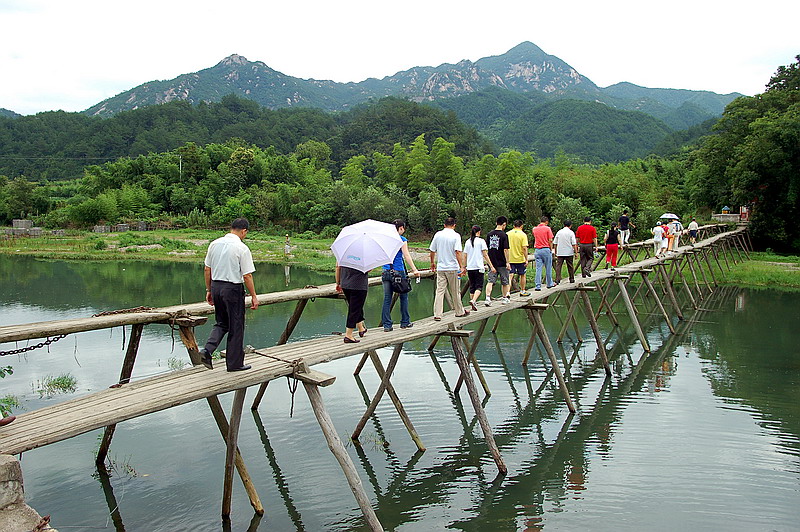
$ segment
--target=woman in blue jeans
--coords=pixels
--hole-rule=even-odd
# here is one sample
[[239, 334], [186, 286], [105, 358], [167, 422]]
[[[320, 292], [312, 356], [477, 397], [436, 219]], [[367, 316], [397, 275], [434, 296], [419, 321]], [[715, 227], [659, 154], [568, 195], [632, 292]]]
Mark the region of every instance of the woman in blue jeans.
[[[393, 331], [393, 324], [391, 316], [391, 305], [394, 292], [392, 290], [390, 270], [395, 270], [405, 277], [407, 273], [405, 262], [409, 265], [411, 269], [412, 275], [419, 277], [419, 272], [414, 264], [407, 245], [407, 240], [403, 235], [406, 229], [404, 220], [398, 219], [393, 222], [403, 242], [401, 249], [398, 251], [392, 263], [383, 266], [382, 280], [384, 291], [384, 299], [382, 311], [382, 322], [385, 332]], [[401, 328], [408, 328], [412, 326], [408, 310], [408, 293], [398, 294], [399, 298], [401, 313]]]

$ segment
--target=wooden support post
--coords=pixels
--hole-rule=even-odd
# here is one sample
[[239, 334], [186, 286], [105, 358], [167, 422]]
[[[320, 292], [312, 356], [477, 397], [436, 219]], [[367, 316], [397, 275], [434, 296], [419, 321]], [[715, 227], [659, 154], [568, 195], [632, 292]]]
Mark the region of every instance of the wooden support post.
[[607, 308], [606, 313], [613, 327], [619, 327], [619, 322], [614, 312], [611, 303], [610, 305], [607, 298], [608, 292], [606, 291], [598, 283], [594, 283], [597, 289], [601, 296], [601, 301], [597, 312], [595, 315], [595, 319], [599, 318], [600, 315], [604, 306]]
[[739, 260], [738, 262], [742, 262], [745, 260], [742, 254], [739, 246], [740, 246], [739, 242], [736, 236], [731, 236], [730, 240], [732, 241], [732, 245], [730, 242], [729, 244], [732, 249], [736, 251], [736, 254]]
[[746, 259], [749, 260], [750, 258], [748, 249], [746, 241], [743, 233], [738, 233], [736, 236], [737, 241], [738, 241]]
[[431, 353], [435, 347], [440, 339], [440, 335], [436, 334], [429, 345], [427, 349]]
[[330, 450], [339, 463], [344, 472], [349, 485], [361, 509], [367, 524], [372, 531], [383, 531], [383, 528], [374, 511], [353, 463], [339, 437], [330, 417], [325, 409], [321, 394], [316, 384], [303, 382], [304, 387], [309, 398], [313, 410]]
[[[425, 451], [426, 449], [402, 404], [391, 382], [387, 380], [386, 392], [391, 399], [395, 407], [409, 434], [416, 445], [419, 451]], [[383, 381], [385, 374], [385, 370], [379, 357], [375, 350], [371, 350], [367, 352], [379, 376]]]
[[688, 253], [691, 261], [695, 263], [701, 277], [709, 292], [709, 294], [713, 293], [713, 289], [708, 281], [703, 265], [698, 256], [697, 257], [698, 252], [693, 251]]
[[[258, 515], [263, 515], [264, 509], [257, 493], [253, 482], [241, 456], [237, 449], [234, 456], [234, 463], [250, 500], [251, 505]], [[217, 396], [216, 395], [206, 398], [216, 423], [226, 444], [228, 443], [229, 424], [226, 418], [222, 407]], [[181, 326], [180, 331], [181, 339], [190, 355], [190, 358], [194, 356], [197, 360], [192, 359], [195, 366], [201, 364], [197, 350], [197, 344], [193, 326], [189, 327]]]
[[[562, 327], [557, 338], [557, 343], [562, 343], [568, 327], [573, 322], [574, 312], [578, 301], [580, 297], [579, 293], [576, 291], [573, 298], [568, 310], [567, 316], [563, 323]], [[578, 342], [582, 341], [580, 338]]]
[[503, 314], [501, 313], [502, 314], [498, 314], [491, 330], [492, 333], [495, 333], [497, 329], [501, 318], [502, 318]]
[[350, 438], [357, 441], [359, 436], [367, 422], [369, 418], [374, 412], [384, 393], [389, 383], [389, 381], [399, 359], [403, 344], [401, 343], [395, 345], [394, 349], [379, 386], [368, 407], [353, 432]]
[[[294, 312], [290, 317], [276, 345], [283, 345], [287, 343], [297, 324], [308, 302], [308, 299], [299, 299], [296, 305]], [[265, 381], [260, 385], [255, 397], [251, 406], [251, 410], [257, 410], [267, 388], [269, 381]]]
[[354, 376], [358, 376], [363, 368], [364, 365], [369, 357], [369, 352], [365, 352], [362, 356], [353, 373]]
[[550, 361], [566, 403], [568, 408], [571, 413], [575, 413], [576, 409], [574, 405], [554, 351], [549, 339], [540, 314], [541, 311], [526, 309], [529, 318], [538, 334], [540, 341], [543, 345]]
[[717, 282], [715, 273], [714, 272], [713, 267], [708, 255], [709, 255], [710, 251], [709, 249], [703, 249], [702, 254], [705, 261], [707, 265], [709, 273], [712, 279], [713, 284], [716, 288], [718, 286], [718, 282]]
[[694, 285], [697, 290], [697, 294], [700, 300], [704, 299], [704, 294], [700, 286], [697, 274], [694, 268], [692, 260], [689, 256], [691, 254], [686, 254], [686, 264], [688, 265], [693, 281]]
[[537, 335], [536, 329], [534, 328], [529, 339], [524, 355], [522, 362], [522, 366], [526, 366]]
[[631, 320], [644, 350], [647, 352], [651, 351], [649, 344], [636, 314], [635, 309], [628, 293], [623, 279], [617, 279], [617, 283], [624, 302], [626, 306]]
[[[130, 381], [144, 326], [144, 324], [136, 324], [132, 326], [131, 334], [126, 351], [120, 375], [119, 384], [126, 384]], [[95, 462], [98, 467], [102, 467], [107, 456], [116, 426], [116, 424], [106, 426], [97, 454]]]
[[229, 426], [226, 442], [226, 456], [224, 472], [223, 497], [222, 504], [222, 517], [226, 520], [230, 519], [231, 510], [233, 478], [234, 465], [237, 448], [239, 430], [244, 401], [246, 393], [246, 387], [235, 391], [230, 417]]
[[748, 244], [749, 242], [749, 247], [750, 251], [754, 251], [754, 249], [749, 230], [745, 230], [744, 233], [744, 234], [746, 237]]
[[[474, 339], [468, 350], [468, 361], [472, 364], [484, 390], [486, 396], [492, 396], [487, 382], [477, 361], [475, 354], [477, 345], [481, 338], [488, 322], [488, 317], [487, 319], [482, 320]], [[463, 381], [463, 375], [460, 375], [456, 385], [453, 393], [458, 394]]]
[[696, 301], [687, 281], [680, 268], [677, 269], [677, 274], [681, 281], [685, 291], [688, 295], [693, 307], [696, 310], [700, 308]]
[[465, 383], [472, 404], [485, 438], [486, 443], [501, 474], [504, 475], [508, 472], [495, 440], [476, 387], [470, 371], [469, 365], [466, 354], [463, 347], [463, 340], [459, 337], [451, 336], [451, 344], [453, 348], [456, 360]]
[[[256, 491], [254, 482], [252, 480], [242, 458], [241, 454], [237, 448], [234, 460], [235, 466], [250, 500], [251, 505], [259, 516], [264, 514], [264, 508]], [[229, 428], [229, 424], [217, 395], [207, 397], [207, 402], [223, 439], [227, 447]]]
[[648, 271], [642, 271], [641, 273], [643, 281], [652, 295], [656, 301], [658, 307], [666, 322], [671, 333], [674, 334], [676, 333], [675, 329], [667, 312], [656, 290], [648, 276]]
[[715, 260], [716, 264], [717, 264], [720, 271], [720, 274], [724, 275], [724, 270], [721, 265], [721, 263], [719, 260], [717, 251], [718, 249], [718, 243], [715, 242], [715, 243], [711, 245], [710, 249], [711, 253]]
[[597, 323], [594, 316], [594, 311], [591, 305], [591, 302], [587, 291], [581, 290], [578, 295], [582, 298], [584, 306], [584, 313], [588, 320], [593, 333], [602, 362], [607, 376], [610, 377], [612, 373], [605, 348], [604, 342]]
[[682, 311], [679, 304], [671, 282], [663, 264], [659, 264], [657, 269], [662, 279], [662, 283], [679, 320], [683, 320], [684, 319]]

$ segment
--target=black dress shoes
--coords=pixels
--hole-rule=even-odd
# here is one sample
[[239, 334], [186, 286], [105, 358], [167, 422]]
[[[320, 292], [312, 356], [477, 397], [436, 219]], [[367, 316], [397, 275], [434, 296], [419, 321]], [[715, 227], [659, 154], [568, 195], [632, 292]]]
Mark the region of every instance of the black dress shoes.
[[211, 354], [204, 348], [200, 348], [199, 352], [201, 356], [201, 363], [209, 369], [213, 369], [212, 360]]
[[243, 365], [241, 366], [236, 368], [228, 369], [227, 371], [231, 372], [238, 371], [243, 371], [251, 369], [251, 365]]

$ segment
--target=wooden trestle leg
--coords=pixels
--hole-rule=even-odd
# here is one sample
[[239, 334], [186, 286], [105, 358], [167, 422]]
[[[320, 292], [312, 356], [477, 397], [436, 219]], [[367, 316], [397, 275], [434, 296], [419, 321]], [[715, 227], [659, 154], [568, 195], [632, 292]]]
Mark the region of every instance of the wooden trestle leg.
[[235, 390], [226, 440], [226, 456], [224, 472], [223, 494], [222, 507], [222, 515], [223, 519], [230, 519], [232, 500], [233, 475], [235, 456], [237, 454], [238, 436], [246, 390], [247, 387]]
[[351, 439], [357, 441], [369, 418], [374, 412], [388, 386], [390, 385], [390, 379], [399, 359], [403, 344], [396, 344], [379, 386], [368, 407], [351, 435]]
[[525, 309], [529, 319], [533, 325], [547, 354], [568, 408], [570, 412], [575, 413], [576, 409], [573, 402], [558, 362], [553, 348], [548, 336], [542, 319], [540, 313], [546, 305], [534, 304]]
[[629, 316], [633, 324], [639, 339], [645, 351], [650, 352], [651, 350], [649, 344], [638, 319], [637, 314], [629, 294], [628, 294], [624, 279], [620, 278], [617, 281], [620, 292], [629, 314]]
[[[132, 326], [131, 335], [127, 348], [120, 375], [119, 384], [126, 384], [130, 381], [144, 326], [143, 324], [136, 324]], [[116, 426], [115, 424], [106, 427], [97, 453], [95, 462], [98, 467], [102, 467], [107, 456]]]
[[471, 373], [466, 353], [463, 346], [463, 342], [461, 337], [455, 335], [451, 337], [451, 344], [453, 348], [456, 360], [464, 380], [472, 404], [485, 438], [487, 444], [500, 473], [504, 476], [507, 472], [507, 468], [496, 443], [490, 426]]
[[[364, 516], [366, 523], [373, 532], [383, 531], [383, 528], [371, 504], [355, 467], [341, 440], [331, 419], [326, 410], [318, 387], [333, 383], [333, 378], [323, 381], [306, 378], [303, 374], [310, 374], [309, 367], [304, 363], [300, 363], [300, 373], [294, 375], [302, 381], [316, 418], [332, 453], [339, 463], [344, 473], [348, 483]], [[313, 373], [319, 375], [319, 371]]]
[[[472, 364], [484, 390], [486, 396], [490, 396], [491, 392], [489, 388], [486, 380], [477, 361], [475, 354], [476, 349], [488, 322], [488, 317], [487, 319], [482, 320], [472, 343], [468, 348], [468, 361]], [[458, 394], [463, 381], [463, 375], [460, 375], [456, 385], [454, 388], [454, 393]]]
[[[419, 451], [425, 451], [426, 449], [419, 436], [391, 382], [387, 379], [386, 391], [393, 403], [397, 412], [404, 424], [412, 439], [416, 445]], [[383, 380], [386, 374], [384, 367], [376, 351], [371, 350], [366, 353], [372, 361], [379, 376]]]
[[579, 287], [578, 292], [584, 304], [584, 312], [590, 324], [605, 371], [606, 375], [610, 377], [612, 374], [605, 347], [603, 338], [598, 325], [595, 319], [594, 313], [589, 296], [587, 292], [594, 287]]
[[654, 298], [660, 311], [666, 322], [671, 333], [675, 334], [676, 332], [671, 320], [654, 286], [648, 276], [649, 270], [640, 270], [643, 282]]
[[[233, 462], [249, 498], [251, 506], [258, 515], [264, 515], [264, 509], [249, 473], [237, 447], [233, 455]], [[229, 445], [230, 426], [217, 395], [207, 397], [207, 402], [225, 443]], [[180, 337], [188, 352], [194, 366], [201, 364], [198, 348], [194, 331], [194, 327], [181, 325], [180, 330]], [[192, 318], [196, 323], [207, 318]], [[244, 392], [240, 399], [244, 401]]]

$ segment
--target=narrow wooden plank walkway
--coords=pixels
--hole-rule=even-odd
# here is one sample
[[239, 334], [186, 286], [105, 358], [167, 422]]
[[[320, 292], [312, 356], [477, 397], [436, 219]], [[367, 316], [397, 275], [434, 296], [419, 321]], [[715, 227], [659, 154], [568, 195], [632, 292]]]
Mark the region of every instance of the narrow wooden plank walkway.
[[[341, 335], [293, 342], [257, 350], [246, 357], [246, 362], [252, 365], [252, 370], [233, 374], [226, 372], [223, 364], [212, 370], [198, 366], [121, 385], [31, 412], [19, 415], [16, 421], [0, 430], [0, 453], [15, 454], [60, 441], [86, 432], [186, 403], [262, 383], [293, 374], [300, 359], [310, 366], [333, 360], [460, 329], [469, 324], [525, 307], [563, 291], [568, 291], [603, 280], [637, 272], [707, 246], [744, 230], [740, 228], [705, 239], [694, 246], [684, 246], [668, 257], [647, 259], [619, 267], [616, 271], [598, 269], [591, 277], [576, 279], [577, 283], [564, 283], [523, 297], [514, 294], [509, 305], [495, 304], [490, 307], [483, 307], [467, 316], [456, 319], [452, 311], [445, 314], [441, 321], [434, 321], [432, 317], [415, 321], [415, 327], [385, 333], [375, 328], [357, 344], [343, 344]], [[334, 284], [312, 289], [314, 293], [335, 294]], [[287, 301], [286, 292], [263, 296]], [[178, 307], [182, 309], [202, 310], [202, 304]], [[138, 319], [135, 315], [123, 315], [130, 319]], [[150, 315], [146, 322], [153, 321]]]

